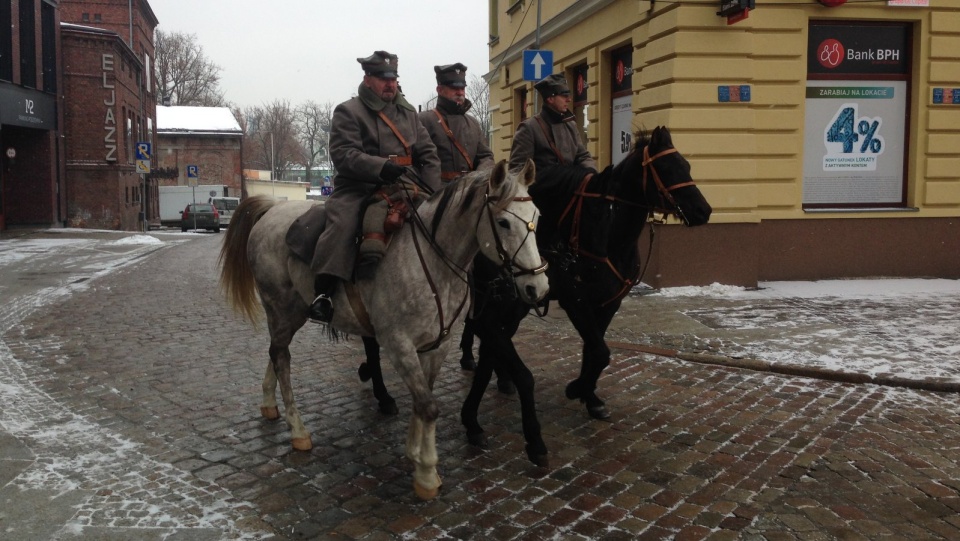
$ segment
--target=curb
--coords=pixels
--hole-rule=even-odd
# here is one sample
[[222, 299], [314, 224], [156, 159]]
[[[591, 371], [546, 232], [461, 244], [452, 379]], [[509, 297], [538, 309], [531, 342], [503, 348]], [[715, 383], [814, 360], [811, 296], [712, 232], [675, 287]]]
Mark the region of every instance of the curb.
[[682, 351], [643, 344], [635, 344], [623, 342], [607, 342], [608, 347], [623, 350], [644, 353], [702, 364], [717, 365], [734, 368], [834, 381], [842, 383], [867, 384], [940, 392], [960, 393], [960, 382], [948, 380], [920, 380], [891, 376], [877, 376], [815, 367], [788, 365], [749, 358], [737, 358], [720, 355]]

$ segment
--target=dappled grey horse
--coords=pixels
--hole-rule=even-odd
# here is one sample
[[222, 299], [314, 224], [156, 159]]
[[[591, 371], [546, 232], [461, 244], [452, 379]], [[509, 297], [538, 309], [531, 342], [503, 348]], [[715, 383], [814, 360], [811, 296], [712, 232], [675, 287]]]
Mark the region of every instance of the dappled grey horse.
[[[417, 209], [412, 220], [396, 233], [373, 280], [339, 284], [333, 299], [335, 311], [331, 327], [342, 333], [376, 337], [388, 358], [410, 390], [414, 403], [405, 452], [415, 465], [414, 488], [418, 496], [427, 500], [437, 495], [441, 482], [436, 470], [437, 458], [435, 431], [439, 408], [431, 391], [449, 344], [449, 329], [458, 328], [464, 317], [469, 293], [466, 272], [477, 252], [509, 268], [516, 277], [517, 294], [531, 304], [545, 296], [548, 288], [544, 265], [536, 245], [534, 231], [538, 212], [527, 192], [535, 177], [532, 161], [520, 171], [510, 173], [503, 161], [491, 171], [472, 173], [436, 192]], [[263, 382], [262, 414], [271, 420], [279, 417], [275, 393], [278, 381], [295, 450], [312, 449], [311, 438], [300, 417], [291, 386], [289, 345], [295, 333], [304, 325], [313, 295], [313, 276], [308, 264], [293, 255], [284, 240], [290, 225], [314, 203], [307, 201], [278, 202], [264, 195], [245, 198], [234, 214], [220, 255], [221, 283], [231, 305], [255, 324], [261, 316], [256, 296], [265, 311], [270, 334], [269, 362]]]

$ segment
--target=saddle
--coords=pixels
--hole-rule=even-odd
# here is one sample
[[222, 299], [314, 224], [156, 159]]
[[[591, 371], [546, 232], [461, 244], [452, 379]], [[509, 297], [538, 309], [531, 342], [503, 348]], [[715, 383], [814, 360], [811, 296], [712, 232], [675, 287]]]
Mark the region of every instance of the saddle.
[[[326, 208], [322, 205], [314, 205], [291, 224], [285, 236], [285, 242], [292, 254], [302, 261], [309, 265], [312, 263], [317, 241], [325, 228], [326, 222]], [[401, 228], [409, 213], [410, 209], [405, 200], [401, 199], [390, 201], [384, 222], [384, 231], [387, 236]], [[364, 214], [370, 203], [364, 206]], [[358, 238], [362, 237], [362, 232], [358, 231]]]
[[292, 254], [308, 265], [311, 264], [316, 247], [316, 243], [324, 229], [326, 224], [326, 208], [322, 205], [314, 205], [291, 224], [285, 236], [285, 242]]

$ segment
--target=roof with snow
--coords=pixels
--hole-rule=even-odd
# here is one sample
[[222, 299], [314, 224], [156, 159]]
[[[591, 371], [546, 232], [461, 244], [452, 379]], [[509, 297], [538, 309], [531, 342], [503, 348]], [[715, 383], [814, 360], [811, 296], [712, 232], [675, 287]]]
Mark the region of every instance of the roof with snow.
[[157, 134], [168, 134], [172, 133], [185, 134], [199, 134], [242, 135], [243, 131], [230, 109], [226, 107], [169, 106], [161, 106], [157, 105]]

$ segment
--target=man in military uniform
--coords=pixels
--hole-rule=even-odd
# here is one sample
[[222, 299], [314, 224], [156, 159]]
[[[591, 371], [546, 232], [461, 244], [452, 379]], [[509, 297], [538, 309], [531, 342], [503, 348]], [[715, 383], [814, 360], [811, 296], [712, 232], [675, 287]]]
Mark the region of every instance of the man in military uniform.
[[441, 164], [441, 180], [448, 182], [466, 172], [489, 169], [494, 165], [493, 154], [487, 143], [487, 138], [476, 118], [466, 114], [473, 105], [465, 96], [467, 66], [459, 63], [435, 67], [438, 97], [435, 109], [419, 113], [421, 122], [427, 130], [436, 147]]
[[535, 88], [540, 94], [544, 102], [540, 113], [523, 121], [515, 133], [511, 149], [510, 169], [522, 168], [528, 158], [534, 161], [539, 178], [541, 173], [556, 165], [577, 166], [596, 172], [597, 165], [584, 146], [573, 114], [569, 109], [571, 101], [570, 90], [563, 75], [554, 73], [535, 84]]
[[337, 171], [333, 192], [326, 202], [326, 226], [317, 243], [312, 268], [316, 274], [315, 287], [317, 296], [310, 309], [310, 317], [323, 322], [331, 321], [333, 314], [331, 297], [339, 280], [350, 280], [356, 257], [355, 239], [364, 203], [380, 186], [403, 181], [413, 183], [431, 192], [440, 187], [440, 164], [435, 146], [419, 119], [414, 107], [408, 103], [398, 88], [397, 56], [384, 51], [376, 51], [369, 57], [357, 59], [365, 72], [357, 96], [337, 106], [333, 112], [329, 147], [332, 160]]

